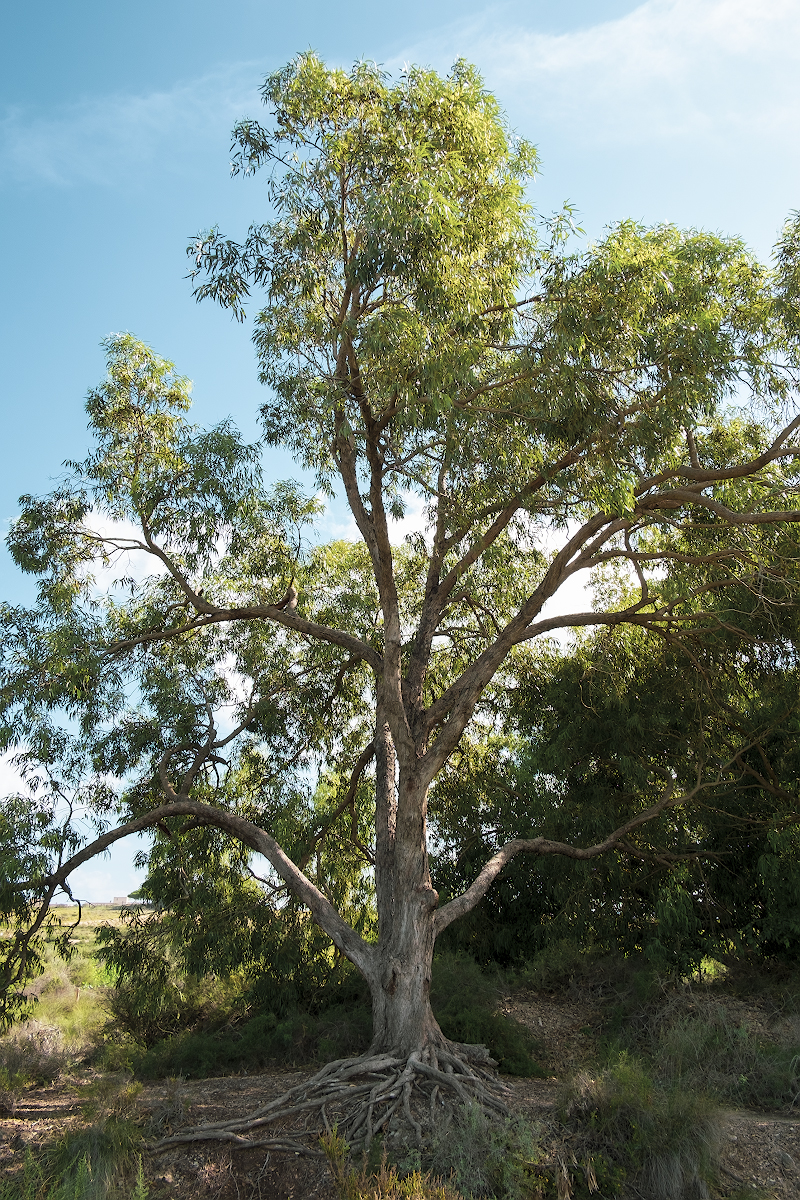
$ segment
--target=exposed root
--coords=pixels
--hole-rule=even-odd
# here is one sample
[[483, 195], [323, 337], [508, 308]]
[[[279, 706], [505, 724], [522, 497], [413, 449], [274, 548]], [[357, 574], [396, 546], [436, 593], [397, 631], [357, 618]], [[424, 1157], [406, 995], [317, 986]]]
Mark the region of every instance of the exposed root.
[[473, 1102], [497, 1118], [510, 1115], [503, 1098], [510, 1090], [492, 1071], [494, 1064], [485, 1048], [454, 1045], [431, 1047], [403, 1058], [385, 1054], [366, 1054], [329, 1063], [310, 1079], [244, 1117], [196, 1126], [163, 1138], [149, 1146], [154, 1153], [189, 1142], [214, 1140], [227, 1142], [232, 1147], [261, 1147], [319, 1156], [318, 1135], [336, 1129], [353, 1150], [366, 1151], [378, 1134], [401, 1143], [423, 1147], [428, 1132], [452, 1111]]

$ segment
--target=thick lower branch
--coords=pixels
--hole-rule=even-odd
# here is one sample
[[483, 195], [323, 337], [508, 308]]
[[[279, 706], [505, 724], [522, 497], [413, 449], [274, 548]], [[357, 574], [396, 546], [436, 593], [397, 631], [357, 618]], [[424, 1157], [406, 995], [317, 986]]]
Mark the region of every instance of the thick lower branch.
[[671, 786], [657, 803], [644, 810], [608, 835], [603, 841], [588, 847], [579, 847], [541, 837], [530, 839], [514, 839], [505, 844], [484, 866], [474, 881], [466, 891], [445, 905], [436, 913], [435, 932], [437, 937], [450, 923], [471, 911], [484, 896], [493, 882], [508, 863], [521, 853], [544, 855], [559, 855], [581, 860], [593, 858], [619, 846], [626, 836], [642, 825], [654, 819], [667, 809], [686, 802], [695, 796], [705, 787], [711, 787], [713, 783], [699, 784], [689, 792], [674, 796]]
[[340, 950], [368, 977], [374, 973], [374, 949], [359, 936], [344, 920], [320, 891], [289, 858], [271, 835], [253, 823], [219, 808], [186, 799], [181, 799], [165, 805], [108, 832], [80, 850], [45, 879], [17, 884], [18, 890], [45, 890], [50, 894], [64, 884], [73, 871], [123, 838], [148, 829], [171, 817], [191, 816], [228, 833], [265, 857], [294, 894], [309, 908], [314, 919]]

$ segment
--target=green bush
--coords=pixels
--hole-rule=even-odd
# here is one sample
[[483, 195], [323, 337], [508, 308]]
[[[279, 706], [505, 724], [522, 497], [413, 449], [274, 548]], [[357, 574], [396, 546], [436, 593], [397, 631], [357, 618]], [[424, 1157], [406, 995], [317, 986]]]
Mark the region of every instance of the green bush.
[[[622, 1000], [614, 1007], [606, 1026], [612, 1055], [622, 1048], [646, 1056], [662, 1079], [678, 1083], [687, 1090], [705, 1090], [722, 1101], [748, 1107], [776, 1109], [794, 1105], [800, 1098], [800, 1019], [787, 1017], [784, 1010], [781, 1032], [772, 1034], [763, 1031], [771, 1010], [782, 1006], [764, 995], [749, 998], [751, 1002], [744, 1014], [720, 986], [711, 985], [707, 990], [667, 988], [645, 975], [634, 975]], [[755, 1029], [746, 1022], [751, 1006], [762, 1018]]]
[[474, 961], [462, 955], [444, 954], [436, 958], [433, 965], [431, 1006], [445, 1036], [455, 1042], [486, 1045], [503, 1073], [519, 1076], [542, 1076], [546, 1074], [533, 1055], [541, 1054], [541, 1047], [525, 1027], [512, 1019], [494, 1011], [497, 1001], [496, 988]]
[[124, 981], [108, 993], [105, 1002], [110, 1018], [106, 1028], [129, 1036], [136, 1043], [148, 1048], [185, 1030], [200, 1029], [207, 1031], [222, 1027], [232, 1018], [242, 991], [242, 981], [236, 977], [196, 979], [170, 976], [163, 983], [163, 987], [150, 990]]
[[[106, 1068], [130, 1068], [143, 1078], [206, 1077], [244, 1070], [261, 1070], [272, 1064], [293, 1065], [312, 1062], [322, 1062], [362, 1051], [371, 1037], [371, 1011], [367, 987], [355, 971], [347, 971], [321, 991], [312, 1010], [258, 1011], [244, 1020], [238, 1014], [240, 994], [232, 981], [208, 981], [187, 987], [180, 1004], [142, 1011], [137, 1008], [137, 992], [123, 987], [108, 1001], [113, 1018], [106, 1030], [106, 1041], [99, 1060]], [[496, 987], [469, 958], [446, 954], [434, 962], [431, 1003], [446, 1037], [461, 1043], [486, 1045], [504, 1073], [515, 1075], [543, 1075], [535, 1057], [541, 1048], [525, 1027], [493, 1010], [497, 1000]]]
[[616, 1169], [615, 1190], [604, 1194], [616, 1197], [623, 1183], [633, 1192], [655, 1200], [695, 1200], [708, 1194], [708, 1185], [715, 1175], [720, 1139], [720, 1109], [705, 1094], [687, 1091], [675, 1084], [663, 1084], [654, 1079], [643, 1063], [623, 1050], [612, 1064], [596, 1075], [581, 1073], [566, 1086], [561, 1110], [585, 1161], [596, 1155]]
[[520, 1117], [503, 1119], [493, 1118], [476, 1103], [470, 1103], [457, 1111], [455, 1116], [435, 1129], [429, 1154], [431, 1171], [450, 1180], [465, 1198], [492, 1197], [498, 1200], [523, 1200], [531, 1194], [531, 1169], [541, 1157], [535, 1130]]
[[572, 939], [559, 939], [536, 953], [530, 961], [517, 969], [513, 977], [517, 985], [534, 990], [551, 992], [562, 991], [572, 985], [577, 984], [588, 988], [596, 985], [617, 972], [618, 964], [598, 950], [586, 947]]
[[699, 1011], [677, 1017], [666, 1024], [660, 1032], [655, 1050], [663, 1072], [690, 1087], [704, 1086], [722, 1099], [750, 1107], [773, 1109], [794, 1105], [800, 1097], [800, 1029], [796, 1037], [780, 1041], [772, 1040], [749, 1029], [746, 1024], [736, 1021], [722, 1003], [698, 1005]]
[[244, 1070], [257, 1071], [271, 1064], [293, 1065], [336, 1058], [359, 1052], [368, 1044], [371, 1030], [371, 1014], [366, 1006], [333, 1006], [322, 1014], [295, 1013], [280, 1019], [273, 1013], [261, 1014], [239, 1024], [210, 1033], [189, 1031], [164, 1040], [146, 1050], [129, 1049], [128, 1062], [142, 1078], [159, 1078], [178, 1075], [195, 1078], [212, 1076]]

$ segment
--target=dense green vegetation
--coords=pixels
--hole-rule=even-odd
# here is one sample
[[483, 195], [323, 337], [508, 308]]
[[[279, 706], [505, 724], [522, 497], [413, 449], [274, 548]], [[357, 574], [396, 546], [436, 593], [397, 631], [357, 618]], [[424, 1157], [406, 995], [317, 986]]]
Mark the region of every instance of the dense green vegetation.
[[[482, 970], [468, 958], [444, 954], [436, 963], [432, 1002], [444, 1029], [454, 1039], [483, 1037], [507, 1071], [561, 1076], [560, 1120], [578, 1162], [568, 1168], [574, 1197], [610, 1200], [632, 1187], [653, 1196], [684, 1197], [704, 1181], [715, 1183], [722, 1106], [743, 1106], [768, 1111], [791, 1111], [800, 1095], [800, 975], [788, 963], [755, 954], [727, 967], [706, 960], [702, 973], [681, 979], [660, 976], [642, 956], [622, 959], [563, 942], [512, 971]], [[313, 1008], [256, 1013], [243, 978], [188, 980], [172, 975], [170, 996], [186, 995], [185, 1007], [171, 1013], [169, 1031], [156, 1031], [149, 1045], [120, 1023], [128, 999], [110, 981], [96, 934], [102, 921], [122, 932], [118, 911], [91, 907], [70, 964], [53, 954], [39, 983], [35, 1023], [0, 1040], [0, 1098], [7, 1110], [31, 1088], [71, 1078], [82, 1112], [82, 1126], [35, 1158], [29, 1155], [7, 1196], [29, 1200], [145, 1200], [149, 1186], [142, 1171], [143, 1140], [167, 1117], [156, 1110], [147, 1129], [135, 1121], [139, 1079], [216, 1074], [310, 1064], [363, 1045], [368, 1035], [369, 1005], [355, 974], [334, 984]], [[557, 1195], [557, 1170], [547, 1165], [543, 1133], [518, 1123], [496, 1125], [476, 1108], [441, 1130], [424, 1156], [381, 1165], [379, 1143], [369, 1165], [347, 1164], [335, 1142], [327, 1145], [343, 1198], [426, 1196], [494, 1196], [508, 1200]], [[530, 989], [555, 996], [567, 991], [589, 997], [602, 1014], [585, 1059], [564, 1076], [552, 1053], [497, 1011], [498, 996]], [[777, 1013], [782, 1017], [771, 1034], [764, 1031]]]

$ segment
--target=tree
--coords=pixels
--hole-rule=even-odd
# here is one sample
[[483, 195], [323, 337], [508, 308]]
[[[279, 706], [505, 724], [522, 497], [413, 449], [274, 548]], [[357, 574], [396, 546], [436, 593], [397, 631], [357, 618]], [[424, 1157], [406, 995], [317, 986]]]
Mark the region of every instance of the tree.
[[[7, 736], [48, 760], [59, 708], [80, 723], [79, 743], [99, 770], [141, 768], [126, 800], [131, 817], [26, 886], [47, 900], [75, 866], [124, 835], [160, 825], [176, 838], [199, 822], [223, 830], [259, 853], [370, 985], [374, 1040], [367, 1057], [337, 1068], [339, 1078], [367, 1072], [350, 1132], [365, 1137], [401, 1108], [414, 1128], [413, 1089], [422, 1084], [499, 1105], [478, 1049], [448, 1045], [431, 1014], [428, 995], [435, 938], [477, 904], [506, 865], [520, 854], [593, 857], [707, 785], [701, 777], [685, 792], [667, 782], [654, 802], [589, 847], [519, 837], [496, 849], [465, 890], [441, 906], [428, 866], [428, 791], [458, 746], [492, 682], [513, 677], [517, 649], [557, 629], [632, 626], [679, 642], [687, 630], [736, 624], [735, 599], [743, 589], [769, 605], [790, 596], [796, 555], [798, 416], [794, 416], [800, 284], [800, 222], [786, 225], [774, 270], [760, 265], [736, 239], [623, 222], [588, 250], [571, 250], [569, 211], [537, 224], [524, 193], [537, 164], [533, 148], [513, 136], [473, 68], [458, 62], [448, 78], [413, 69], [391, 83], [370, 63], [334, 72], [308, 53], [265, 81], [263, 93], [273, 124], [244, 121], [234, 129], [234, 172], [267, 170], [272, 217], [237, 244], [212, 229], [192, 247], [199, 299], [212, 297], [240, 318], [252, 287], [266, 292], [253, 334], [268, 398], [261, 412], [266, 442], [287, 446], [325, 493], [341, 485], [361, 539], [356, 546], [317, 547], [302, 540], [315, 509], [289, 484], [270, 492], [261, 487], [256, 456], [226, 424], [204, 435], [186, 426], [187, 387], [165, 362], [127, 336], [109, 342], [109, 377], [87, 404], [99, 449], [45, 500], [26, 499], [10, 543], [20, 567], [43, 575], [37, 611], [7, 613]], [[340, 803], [346, 812], [368, 768], [374, 776], [373, 843], [361, 846], [375, 883], [378, 937], [363, 938], [310, 878], [305, 846], [291, 853], [251, 817], [258, 805], [227, 807], [225, 786], [260, 734], [275, 780], [315, 744], [334, 756], [347, 785]], [[88, 566], [126, 548], [143, 552], [160, 574], [98, 601]], [[568, 580], [611, 563], [624, 572], [590, 610], [560, 615], [544, 609]], [[402, 516], [411, 496], [422, 501], [425, 529], [393, 547], [391, 520]], [[226, 702], [234, 709], [228, 731], [220, 731], [217, 713]], [[322, 1073], [313, 1095], [322, 1098], [334, 1075]]]
[[668, 777], [684, 792], [701, 777], [707, 784], [694, 804], [666, 810], [599, 859], [584, 861], [543, 860], [533, 877], [523, 858], [511, 864], [480, 906], [448, 929], [443, 944], [465, 950], [478, 960], [522, 964], [564, 942], [598, 951], [642, 955], [657, 969], [687, 973], [707, 956], [796, 954], [796, 933], [800, 919], [797, 856], [797, 656], [796, 607], [769, 613], [768, 628], [752, 597], [742, 596], [736, 607], [749, 637], [707, 630], [693, 640], [694, 669], [687, 670], [686, 647], [652, 639], [642, 629], [602, 630], [566, 648], [532, 648], [529, 669], [498, 699], [502, 706], [493, 736], [466, 736], [432, 789], [431, 816], [436, 835], [435, 874], [443, 895], [463, 892], [497, 844], [538, 833], [555, 840], [591, 845], [613, 824], [620, 825], [657, 799]]

